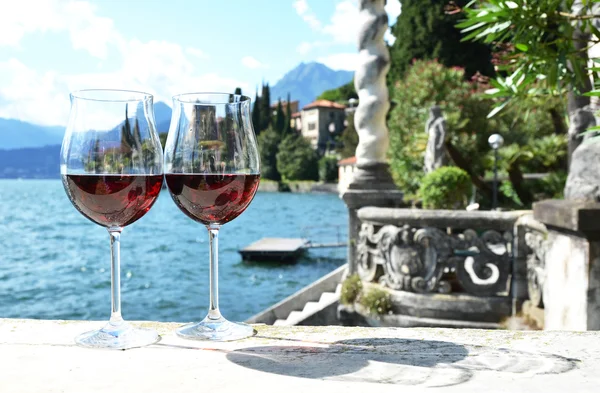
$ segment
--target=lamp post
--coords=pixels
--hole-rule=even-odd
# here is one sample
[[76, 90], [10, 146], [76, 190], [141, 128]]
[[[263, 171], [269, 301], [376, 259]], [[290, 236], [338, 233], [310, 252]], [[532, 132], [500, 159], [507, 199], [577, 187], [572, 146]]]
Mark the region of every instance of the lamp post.
[[497, 166], [498, 160], [498, 149], [503, 146], [504, 141], [503, 137], [499, 134], [493, 134], [488, 138], [488, 142], [491, 148], [494, 149], [494, 172], [493, 189], [493, 193], [492, 210], [496, 210], [498, 203], [498, 164]]

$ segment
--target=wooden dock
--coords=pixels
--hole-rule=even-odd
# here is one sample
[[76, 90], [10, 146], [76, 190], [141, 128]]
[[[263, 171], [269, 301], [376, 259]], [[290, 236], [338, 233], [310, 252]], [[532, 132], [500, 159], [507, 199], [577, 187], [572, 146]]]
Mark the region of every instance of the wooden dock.
[[305, 253], [308, 248], [340, 247], [346, 246], [346, 243], [333, 243], [321, 244], [313, 243], [307, 239], [301, 238], [263, 238], [238, 251], [244, 260], [292, 262]]

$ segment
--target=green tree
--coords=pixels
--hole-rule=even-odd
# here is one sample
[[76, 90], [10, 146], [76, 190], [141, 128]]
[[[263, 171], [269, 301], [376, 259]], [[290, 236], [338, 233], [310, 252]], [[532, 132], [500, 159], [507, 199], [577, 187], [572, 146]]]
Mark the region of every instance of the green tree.
[[281, 101], [281, 99], [279, 99], [277, 107], [275, 121], [274, 128], [279, 135], [283, 135], [285, 130], [285, 121], [286, 117], [284, 113], [283, 114], [283, 109]]
[[291, 97], [289, 92], [287, 95], [286, 110], [285, 125], [283, 133], [284, 136], [287, 135], [291, 134], [292, 130], [291, 125], [292, 114], [291, 109]]
[[258, 137], [258, 141], [261, 164], [261, 177], [271, 180], [278, 181], [282, 178], [277, 168], [277, 154], [279, 150], [279, 145], [281, 141], [281, 136], [276, 131], [271, 128], [269, 128], [262, 132]]
[[260, 101], [260, 105], [261, 121], [260, 131], [265, 130], [271, 125], [272, 112], [271, 108], [270, 89], [268, 84], [263, 84], [262, 89]]
[[[498, 99], [499, 104], [494, 114], [513, 99], [521, 100], [531, 96], [554, 96], [561, 95], [570, 90], [577, 94], [591, 90], [590, 73], [598, 70], [588, 68], [588, 57], [587, 53], [590, 43], [599, 43], [600, 32], [594, 25], [600, 18], [594, 11], [600, 0], [591, 0], [580, 2], [581, 9], [575, 13], [570, 13], [575, 0], [516, 0], [509, 2], [502, 0], [487, 0], [474, 3], [456, 10], [465, 12], [466, 19], [457, 26], [462, 29], [465, 39], [494, 45], [496, 51], [495, 55], [500, 73], [492, 82], [491, 96]], [[578, 108], [589, 103], [589, 97], [581, 96], [574, 99], [584, 101], [576, 104]], [[593, 33], [595, 37], [590, 37], [589, 33]]]
[[168, 135], [167, 131], [159, 134], [159, 139], [161, 143], [163, 150], [164, 151], [166, 144], [166, 142]]
[[261, 126], [262, 128], [262, 116], [261, 111], [262, 105], [260, 102], [260, 98], [258, 94], [258, 90], [257, 88], [255, 98], [252, 110], [252, 122], [256, 132], [258, 135], [262, 131]]
[[354, 81], [350, 81], [350, 82], [337, 88], [324, 91], [318, 98], [336, 102], [346, 102], [353, 98], [358, 100], [358, 96], [355, 89], [354, 85]]
[[347, 117], [347, 125], [341, 134], [339, 139], [340, 145], [337, 150], [341, 157], [342, 158], [346, 158], [350, 157], [355, 156], [356, 152], [356, 148], [358, 144], [358, 135], [355, 127], [354, 120], [354, 114], [350, 113]]
[[234, 93], [236, 95], [242, 95], [242, 89], [240, 87], [236, 87]]
[[323, 182], [337, 182], [338, 178], [338, 160], [336, 156], [330, 155], [325, 155], [320, 158], [318, 163], [319, 169], [319, 180]]
[[300, 135], [296, 134], [290, 134], [284, 138], [279, 147], [279, 151], [276, 156], [277, 162], [277, 168], [279, 172], [284, 180], [318, 180], [318, 156], [308, 140]]
[[[458, 66], [465, 68], [465, 76], [468, 78], [477, 72], [490, 76], [495, 73], [491, 62], [491, 52], [488, 46], [480, 43], [466, 42], [461, 42], [462, 36], [459, 30], [455, 26], [463, 17], [459, 12], [455, 14], [448, 14], [444, 8], [449, 4], [448, 0], [402, 0], [402, 11], [391, 31], [396, 40], [390, 49], [391, 67], [387, 77], [392, 87], [394, 82], [400, 80], [415, 59], [436, 60], [447, 67]], [[453, 2], [459, 6], [464, 6], [470, 0], [456, 0]]]

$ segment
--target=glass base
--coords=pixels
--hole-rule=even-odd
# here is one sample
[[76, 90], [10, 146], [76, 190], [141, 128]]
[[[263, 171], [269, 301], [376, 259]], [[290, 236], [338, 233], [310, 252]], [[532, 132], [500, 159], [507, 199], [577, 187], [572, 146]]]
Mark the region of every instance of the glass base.
[[204, 320], [198, 323], [193, 323], [187, 324], [179, 328], [176, 332], [178, 336], [185, 339], [213, 341], [230, 341], [237, 340], [253, 336], [256, 332], [251, 325], [241, 323], [231, 322], [222, 317], [216, 319], [212, 319], [207, 316]]
[[106, 326], [99, 330], [91, 331], [81, 334], [75, 338], [75, 342], [79, 346], [90, 348], [107, 349], [121, 349], [121, 350], [141, 347], [153, 344], [160, 341], [160, 337], [155, 330], [142, 328], [135, 328], [125, 321], [118, 324], [112, 324], [109, 322]]

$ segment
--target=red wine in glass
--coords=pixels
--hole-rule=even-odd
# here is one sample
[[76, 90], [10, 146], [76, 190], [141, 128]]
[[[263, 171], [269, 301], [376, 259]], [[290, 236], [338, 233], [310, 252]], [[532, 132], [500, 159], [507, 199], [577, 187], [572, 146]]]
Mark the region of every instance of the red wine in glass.
[[240, 215], [248, 206], [256, 193], [259, 183], [260, 175], [256, 174], [166, 174], [166, 182], [173, 199], [178, 207], [189, 217], [205, 225], [214, 224], [225, 224]]
[[102, 226], [109, 227], [124, 227], [133, 223], [147, 213], [154, 203], [160, 192], [163, 181], [163, 175], [118, 175], [96, 174], [86, 174], [84, 175], [62, 175], [63, 181], [68, 197], [80, 213], [92, 221]]

